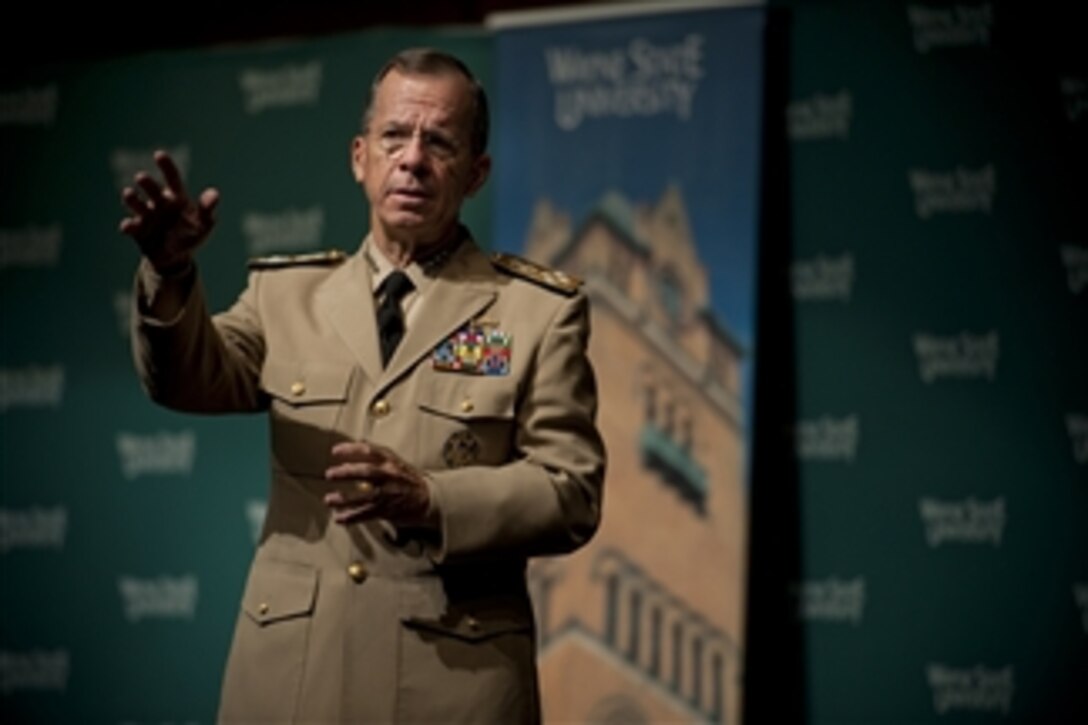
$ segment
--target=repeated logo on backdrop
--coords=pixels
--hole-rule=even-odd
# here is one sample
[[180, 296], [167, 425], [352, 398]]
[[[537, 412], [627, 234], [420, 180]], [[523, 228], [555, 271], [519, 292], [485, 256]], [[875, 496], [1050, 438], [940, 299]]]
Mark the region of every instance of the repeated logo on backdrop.
[[60, 94], [57, 85], [44, 85], [46, 86], [31, 87], [0, 93], [0, 126], [52, 126], [56, 120]]
[[822, 301], [836, 301], [849, 302], [852, 296], [855, 276], [855, 262], [852, 252], [844, 252], [836, 256], [818, 255], [813, 258], [794, 260], [791, 270], [791, 286], [794, 299], [799, 302]]
[[122, 603], [124, 618], [132, 624], [148, 619], [177, 619], [192, 620], [195, 615], [199, 594], [199, 581], [195, 575], [189, 574], [181, 576], [159, 576], [152, 578], [142, 578], [124, 575], [118, 577], [117, 584]]
[[940, 215], [948, 215], [978, 213], [989, 215], [992, 211], [997, 187], [997, 177], [995, 165], [991, 163], [979, 167], [957, 166], [951, 169], [911, 168], [908, 173], [909, 184], [914, 196], [915, 213], [921, 220], [929, 220]]
[[797, 456], [802, 460], [811, 461], [853, 463], [857, 457], [860, 434], [860, 419], [856, 413], [839, 418], [826, 415], [815, 419], [798, 421], [795, 430], [795, 443]]
[[125, 479], [132, 480], [145, 475], [189, 475], [192, 471], [197, 448], [196, 434], [191, 429], [175, 432], [161, 431], [150, 434], [139, 434], [119, 431], [116, 436], [116, 447], [120, 461], [120, 468]]
[[993, 6], [989, 3], [942, 5], [919, 4], [907, 4], [906, 11], [912, 31], [915, 50], [923, 55], [937, 49], [989, 46], [994, 22]]
[[924, 497], [919, 500], [918, 507], [924, 530], [926, 543], [933, 549], [952, 543], [977, 544], [990, 544], [995, 547], [1000, 547], [1006, 523], [1006, 504], [1003, 496], [990, 501], [984, 501], [971, 497], [964, 500], [943, 500], [931, 497]]
[[68, 528], [68, 509], [63, 506], [42, 507], [35, 506], [24, 509], [0, 509], [0, 555], [18, 549], [47, 550], [60, 550], [64, 549]]
[[71, 667], [71, 659], [69, 651], [64, 649], [33, 649], [24, 651], [0, 650], [0, 697], [26, 691], [37, 692], [49, 691], [63, 692], [67, 689]]
[[963, 331], [955, 335], [939, 334], [924, 332], [915, 333], [912, 338], [913, 348], [917, 361], [919, 378], [928, 385], [948, 378], [964, 380], [981, 379], [992, 382], [996, 379], [1000, 352], [1000, 338], [996, 329], [985, 332]]
[[0, 229], [0, 270], [16, 268], [55, 268], [59, 263], [63, 239], [63, 226], [57, 222], [45, 225], [31, 225], [19, 228]]
[[810, 96], [792, 101], [787, 108], [787, 124], [789, 137], [792, 141], [845, 140], [849, 139], [854, 109], [854, 99], [850, 91], [843, 89], [833, 93], [816, 93]]
[[305, 63], [287, 65], [275, 68], [247, 68], [238, 75], [238, 84], [242, 93], [244, 109], [249, 114], [258, 114], [270, 109], [316, 105], [319, 101], [323, 75], [323, 64], [319, 61], [315, 60]]
[[0, 368], [0, 413], [16, 408], [58, 408], [62, 404], [65, 386], [65, 366], [58, 364], [33, 365], [11, 368]]
[[819, 621], [859, 625], [863, 618], [866, 599], [866, 581], [864, 577], [859, 576], [849, 579], [843, 579], [836, 577], [804, 581], [797, 586], [799, 618], [810, 621]]
[[1014, 669], [1011, 665], [999, 668], [991, 668], [981, 665], [970, 667], [956, 667], [941, 663], [931, 663], [925, 667], [926, 679], [931, 689], [934, 709], [938, 715], [945, 715], [954, 711], [1010, 714], [1015, 687]]
[[325, 219], [324, 210], [320, 205], [302, 209], [291, 208], [275, 212], [249, 212], [243, 215], [242, 230], [249, 256], [261, 256], [276, 253], [298, 252], [320, 247]]

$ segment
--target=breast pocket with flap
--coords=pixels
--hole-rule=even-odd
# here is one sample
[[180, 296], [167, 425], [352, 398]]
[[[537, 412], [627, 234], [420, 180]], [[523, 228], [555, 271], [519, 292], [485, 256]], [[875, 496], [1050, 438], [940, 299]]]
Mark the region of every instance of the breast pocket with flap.
[[272, 445], [274, 457], [281, 468], [291, 473], [321, 476], [329, 461], [329, 450], [339, 439], [336, 432], [349, 399], [355, 368], [352, 364], [339, 362], [266, 360], [261, 373], [261, 386], [271, 398]]
[[422, 387], [418, 404], [419, 415], [418, 454], [419, 464], [426, 469], [439, 470], [475, 465], [500, 465], [511, 460], [515, 440], [516, 426], [515, 403], [517, 390], [511, 382], [502, 377], [468, 376], [448, 373], [437, 377], [428, 386]]

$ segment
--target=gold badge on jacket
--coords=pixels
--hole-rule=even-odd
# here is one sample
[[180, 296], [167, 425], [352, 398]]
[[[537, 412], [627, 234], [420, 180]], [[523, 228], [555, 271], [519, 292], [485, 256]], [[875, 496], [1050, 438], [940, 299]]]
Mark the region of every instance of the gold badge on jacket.
[[499, 330], [496, 322], [481, 320], [470, 323], [447, 338], [435, 348], [432, 357], [434, 369], [443, 371], [456, 372], [473, 375], [500, 376], [508, 375], [510, 371], [512, 348], [512, 334]]
[[480, 451], [480, 441], [472, 432], [465, 430], [454, 432], [443, 444], [443, 460], [449, 468], [457, 468], [470, 465], [478, 459]]

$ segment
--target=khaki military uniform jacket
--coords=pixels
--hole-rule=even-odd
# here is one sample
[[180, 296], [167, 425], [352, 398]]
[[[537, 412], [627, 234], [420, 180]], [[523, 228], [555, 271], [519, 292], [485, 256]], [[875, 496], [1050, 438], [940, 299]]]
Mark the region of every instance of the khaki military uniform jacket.
[[[338, 265], [301, 265], [255, 271], [237, 302], [227, 312], [210, 317], [197, 279], [177, 319], [156, 320], [142, 307], [151, 274], [145, 266], [138, 275], [133, 339], [135, 359], [143, 384], [154, 400], [176, 410], [202, 412], [268, 411], [270, 421], [272, 477], [266, 521], [247, 582], [223, 684], [220, 719], [229, 722], [441, 722], [518, 723], [539, 718], [532, 616], [524, 575], [527, 556], [567, 552], [588, 541], [599, 521], [605, 452], [595, 426], [596, 386], [585, 354], [588, 331], [587, 300], [500, 270], [469, 241], [438, 271], [389, 367], [381, 368], [368, 268], [360, 252]], [[333, 522], [322, 498], [332, 485], [323, 478], [335, 442], [362, 439], [383, 444], [427, 473], [441, 522], [440, 531], [399, 530], [384, 520], [346, 526]], [[433, 351], [452, 334], [479, 323], [512, 335], [509, 371], [503, 375], [471, 375], [437, 369]]]

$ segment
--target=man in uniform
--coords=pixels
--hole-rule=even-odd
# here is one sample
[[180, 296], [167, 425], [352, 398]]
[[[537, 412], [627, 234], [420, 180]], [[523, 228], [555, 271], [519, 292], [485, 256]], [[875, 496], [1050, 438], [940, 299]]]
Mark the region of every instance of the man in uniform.
[[395, 55], [375, 78], [363, 128], [351, 145], [351, 169], [370, 202], [370, 232], [355, 255], [329, 254], [255, 261], [247, 287], [229, 311], [210, 317], [193, 257], [213, 226], [218, 192], [212, 188], [191, 199], [173, 161], [162, 151], [155, 156], [165, 184], [142, 172], [121, 196], [130, 213], [120, 224], [142, 250], [134, 298], [134, 356], [143, 384], [154, 401], [178, 410], [204, 412], [267, 411], [270, 417], [272, 474], [267, 517], [245, 590], [223, 685], [220, 719], [237, 722], [533, 722], [539, 719], [532, 615], [525, 584], [526, 558], [569, 551], [586, 543], [598, 526], [605, 455], [597, 428], [595, 382], [586, 355], [589, 310], [575, 280], [516, 258], [483, 255], [459, 222], [460, 206], [488, 177], [486, 94], [466, 67], [450, 55], [418, 48]]

